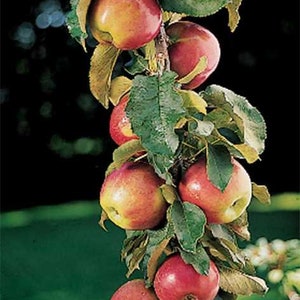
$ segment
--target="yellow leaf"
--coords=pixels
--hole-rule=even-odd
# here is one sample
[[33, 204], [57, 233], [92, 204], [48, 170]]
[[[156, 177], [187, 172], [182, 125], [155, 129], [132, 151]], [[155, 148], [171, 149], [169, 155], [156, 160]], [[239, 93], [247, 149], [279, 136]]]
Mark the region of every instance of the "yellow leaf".
[[109, 105], [109, 97], [111, 82], [112, 71], [113, 71], [116, 61], [120, 53], [120, 50], [109, 44], [105, 44], [99, 43], [95, 49], [91, 58], [90, 68], [89, 75], [90, 89], [94, 97], [107, 109]]
[[169, 24], [176, 22], [180, 20], [187, 15], [183, 14], [171, 12], [164, 11], [163, 14], [163, 21], [164, 23], [169, 22]]
[[[86, 22], [87, 14], [91, 0], [79, 0], [78, 4], [76, 8], [76, 12], [78, 19], [81, 31], [84, 33], [86, 33]], [[87, 52], [84, 38], [81, 38], [81, 44], [84, 49], [85, 52]]]
[[151, 41], [145, 45], [145, 58], [148, 62], [148, 65], [150, 73], [156, 73], [158, 69], [156, 57], [156, 49], [154, 40]]
[[98, 223], [102, 228], [103, 229], [106, 231], [108, 231], [106, 227], [105, 226], [105, 221], [109, 219], [105, 211], [103, 209], [101, 215], [99, 222]]
[[162, 184], [164, 185], [160, 186], [161, 191], [164, 198], [169, 204], [172, 204], [177, 198], [177, 197], [176, 193], [175, 188], [170, 185], [166, 184]]
[[271, 202], [271, 197], [269, 192], [266, 186], [264, 185], [258, 185], [254, 183], [252, 183], [252, 193], [254, 197], [262, 203], [265, 204], [270, 204]]
[[206, 56], [202, 56], [194, 69], [188, 74], [182, 78], [177, 81], [182, 84], [186, 84], [190, 82], [192, 80], [199, 74], [205, 70], [207, 66], [207, 58]]
[[132, 85], [132, 81], [126, 77], [124, 76], [117, 76], [119, 77], [115, 77], [111, 82], [110, 95], [110, 101], [111, 101], [113, 105], [117, 105], [122, 96], [126, 94], [130, 89]]
[[183, 104], [185, 108], [194, 108], [199, 112], [206, 114], [206, 110], [207, 104], [205, 100], [198, 94], [195, 92], [191, 90], [180, 90], [178, 91], [181, 96], [183, 100]]
[[230, 28], [231, 32], [234, 32], [237, 27], [240, 20], [240, 16], [238, 10], [241, 4], [242, 0], [234, 0], [228, 4], [227, 5], [226, 7], [228, 11], [229, 17], [228, 25]]
[[247, 144], [234, 144], [233, 147], [239, 151], [241, 153], [248, 163], [253, 163], [260, 158], [256, 150], [252, 147]]
[[157, 270], [158, 262], [159, 264], [159, 259], [162, 254], [165, 250], [171, 239], [171, 237], [167, 237], [169, 238], [166, 238], [158, 244], [155, 248], [151, 253], [151, 255], [147, 264], [147, 277], [150, 282], [153, 282], [155, 274]]

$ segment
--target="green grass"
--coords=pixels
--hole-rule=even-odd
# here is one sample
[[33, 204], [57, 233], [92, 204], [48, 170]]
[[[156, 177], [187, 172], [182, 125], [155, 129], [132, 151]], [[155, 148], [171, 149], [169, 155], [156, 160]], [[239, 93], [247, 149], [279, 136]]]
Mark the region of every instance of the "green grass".
[[[39, 207], [20, 211], [9, 212], [1, 214], [1, 300], [109, 300], [114, 291], [126, 280], [126, 270], [124, 262], [120, 262], [120, 251], [125, 232], [107, 221], [108, 232], [104, 231], [98, 224], [100, 211], [97, 201], [82, 201], [63, 205]], [[251, 209], [249, 214], [250, 230], [252, 234], [252, 243], [259, 237], [264, 236], [271, 240], [275, 238], [287, 239], [299, 237], [299, 212], [295, 210], [273, 211], [269, 213], [263, 211]], [[132, 279], [140, 274], [135, 273]]]

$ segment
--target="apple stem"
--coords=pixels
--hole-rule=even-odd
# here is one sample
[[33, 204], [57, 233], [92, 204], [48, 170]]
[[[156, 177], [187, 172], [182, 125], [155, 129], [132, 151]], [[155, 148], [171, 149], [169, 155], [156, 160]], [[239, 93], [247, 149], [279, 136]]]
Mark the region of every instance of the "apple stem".
[[163, 71], [170, 71], [170, 63], [168, 51], [168, 47], [169, 39], [166, 33], [165, 28], [163, 23], [162, 22], [160, 29], [160, 31], [158, 35], [155, 39], [156, 55], [158, 66], [158, 71], [159, 75], [162, 75]]

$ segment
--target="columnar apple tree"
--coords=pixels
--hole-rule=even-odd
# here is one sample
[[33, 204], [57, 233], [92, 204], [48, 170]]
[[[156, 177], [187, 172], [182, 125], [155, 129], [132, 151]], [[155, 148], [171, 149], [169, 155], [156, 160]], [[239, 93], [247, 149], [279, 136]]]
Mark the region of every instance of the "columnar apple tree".
[[266, 125], [262, 115], [246, 98], [218, 84], [205, 85], [205, 81], [216, 69], [221, 58], [222, 47], [216, 37], [209, 29], [200, 25], [202, 17], [208, 17], [223, 9], [228, 10], [228, 29], [233, 33], [240, 21], [239, 8], [243, 0], [71, 0], [67, 23], [71, 36], [78, 41], [90, 57], [89, 83], [91, 93], [105, 109], [113, 107], [110, 122], [110, 135], [116, 143], [111, 162], [105, 174], [105, 181], [101, 183], [99, 201], [102, 211], [99, 223], [105, 230], [105, 221], [110, 221], [126, 231], [126, 237], [121, 247], [121, 257], [128, 269], [126, 276], [130, 277], [138, 268], [144, 276], [139, 281], [130, 280], [113, 295], [113, 299], [125, 299], [125, 294], [136, 295], [134, 299], [143, 299], [141, 295], [150, 299], [236, 299], [237, 295], [264, 294], [268, 289], [264, 281], [256, 276], [253, 267], [243, 255], [239, 246], [239, 240], [249, 240], [247, 213], [248, 206], [254, 198], [267, 204], [270, 200], [267, 188], [252, 181], [244, 166], [256, 162], [264, 150], [266, 135]]

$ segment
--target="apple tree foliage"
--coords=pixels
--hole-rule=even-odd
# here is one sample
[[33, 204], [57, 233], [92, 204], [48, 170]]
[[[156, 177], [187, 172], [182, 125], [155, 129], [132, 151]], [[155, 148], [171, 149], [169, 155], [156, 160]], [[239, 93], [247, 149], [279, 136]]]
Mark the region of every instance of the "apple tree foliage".
[[[128, 268], [128, 278], [137, 268], [143, 272], [147, 284], [151, 286], [159, 263], [164, 257], [176, 251], [180, 253], [185, 262], [193, 265], [197, 272], [204, 274], [208, 271], [210, 258], [214, 260], [220, 272], [220, 299], [236, 299], [237, 295], [264, 294], [268, 288], [263, 280], [255, 276], [254, 268], [242, 254], [238, 244], [239, 239], [250, 240], [250, 234], [248, 228], [247, 211], [236, 220], [228, 224], [208, 224], [202, 209], [192, 204], [182, 202], [175, 188], [183, 171], [202, 154], [207, 157], [207, 170], [210, 181], [221, 190], [225, 189], [231, 177], [232, 171], [231, 156], [242, 159], [251, 164], [260, 159], [260, 154], [264, 151], [266, 135], [266, 125], [260, 112], [245, 98], [226, 88], [216, 84], [212, 84], [199, 92], [181, 89], [181, 85], [188, 82], [205, 68], [207, 60], [203, 56], [193, 71], [184, 78], [177, 80], [177, 74], [170, 70], [166, 46], [167, 40], [163, 26], [160, 35], [140, 49], [126, 51], [131, 60], [122, 66], [123, 73], [119, 76], [115, 70], [118, 59], [123, 52], [110, 44], [98, 43], [91, 51], [89, 79], [91, 93], [105, 109], [117, 104], [122, 96], [130, 90], [130, 98], [126, 110], [134, 132], [139, 136], [139, 140], [132, 140], [116, 148], [112, 155], [112, 162], [106, 171], [106, 175], [129, 160], [145, 159], [153, 166], [157, 174], [165, 180], [165, 184], [161, 186], [161, 191], [169, 205], [166, 216], [166, 222], [159, 228], [138, 231], [127, 230], [121, 253], [121, 257]], [[159, 0], [162, 9], [164, 25], [190, 16], [199, 18], [217, 13], [220, 9], [228, 9], [228, 26], [232, 32], [237, 28], [240, 18], [238, 10], [242, 0]], [[86, 52], [89, 50], [86, 41], [89, 36], [87, 16], [91, 0], [70, 0], [71, 8], [67, 20], [68, 29], [72, 37], [78, 41]], [[269, 203], [270, 197], [266, 186], [253, 183], [253, 197], [264, 203]], [[106, 217], [103, 211], [100, 222], [103, 227]], [[145, 152], [140, 158], [135, 154]]]

